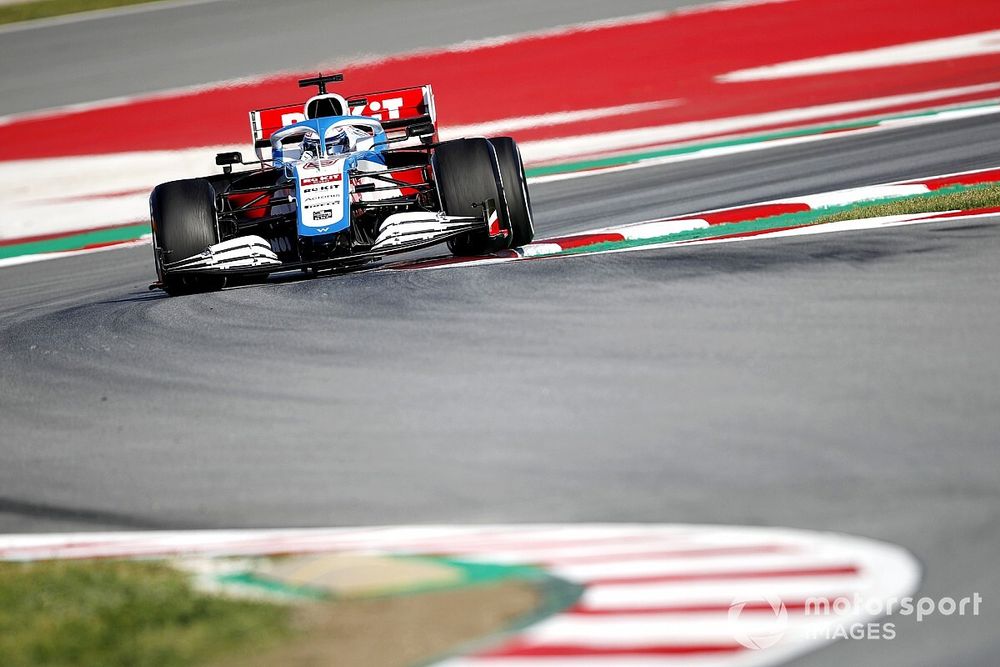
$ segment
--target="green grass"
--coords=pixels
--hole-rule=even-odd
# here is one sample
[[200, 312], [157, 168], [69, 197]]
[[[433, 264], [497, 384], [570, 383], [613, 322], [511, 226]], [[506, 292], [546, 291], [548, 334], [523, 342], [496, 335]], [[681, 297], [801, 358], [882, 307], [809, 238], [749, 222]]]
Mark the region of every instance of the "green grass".
[[200, 593], [192, 588], [188, 576], [163, 563], [115, 561], [56, 561], [32, 563], [0, 563], [0, 663], [5, 667], [176, 667], [205, 664], [232, 650], [256, 646], [267, 648], [291, 633], [291, 609], [280, 605], [231, 599]]
[[0, 6], [0, 24], [45, 18], [99, 9], [111, 8], [151, 2], [156, 0], [30, 0], [13, 4]]
[[815, 220], [815, 224], [876, 217], [960, 210], [1000, 207], [1000, 183], [988, 183], [974, 186], [956, 186], [929, 193], [903, 198], [862, 202], [834, 209], [821, 209], [816, 212], [822, 214]]

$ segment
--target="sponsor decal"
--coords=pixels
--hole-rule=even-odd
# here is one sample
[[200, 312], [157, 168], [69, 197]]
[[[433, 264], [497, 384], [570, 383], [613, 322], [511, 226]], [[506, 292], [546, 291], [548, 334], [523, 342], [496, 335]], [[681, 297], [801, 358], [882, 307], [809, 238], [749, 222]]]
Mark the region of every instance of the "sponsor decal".
[[370, 116], [382, 120], [400, 118], [400, 110], [404, 105], [404, 99], [399, 97], [380, 100], [370, 100], [367, 107], [363, 106], [354, 107], [351, 110], [352, 115], [361, 115]]
[[335, 206], [339, 207], [342, 201], [339, 193], [327, 193], [329, 194], [311, 195], [307, 203], [302, 203], [302, 208], [307, 210], [311, 208], [319, 208]]
[[299, 170], [318, 170], [334, 166], [338, 161], [331, 159], [319, 158], [321, 159], [316, 159], [305, 161], [299, 164]]
[[312, 218], [314, 221], [319, 220], [327, 220], [332, 218], [333, 214], [332, 209], [323, 209], [325, 210], [313, 211]]
[[313, 185], [325, 183], [338, 182], [342, 181], [343, 176], [339, 173], [331, 174], [305, 178], [301, 179], [301, 184], [303, 187]]
[[433, 114], [432, 102], [427, 101], [430, 96], [429, 87], [417, 87], [381, 93], [371, 93], [366, 96], [366, 105], [356, 104], [349, 109], [352, 115], [368, 116], [382, 121], [416, 117], [424, 113]]

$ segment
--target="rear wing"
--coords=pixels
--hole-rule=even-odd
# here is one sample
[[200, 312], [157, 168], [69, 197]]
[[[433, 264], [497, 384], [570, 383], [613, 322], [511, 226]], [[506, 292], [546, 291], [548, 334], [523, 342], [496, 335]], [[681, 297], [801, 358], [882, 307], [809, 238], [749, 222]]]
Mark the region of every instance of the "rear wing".
[[[322, 93], [305, 102], [250, 111], [250, 121], [253, 143], [260, 159], [262, 149], [270, 146], [269, 138], [282, 127], [313, 117], [327, 115], [354, 115], [371, 117], [379, 120], [390, 139], [402, 139], [407, 137], [407, 128], [428, 122], [435, 125], [434, 141], [436, 141], [436, 112], [432, 90], [430, 84], [418, 87], [397, 89], [344, 98], [338, 95]], [[421, 145], [419, 136], [398, 142], [395, 146]], [[316, 102], [328, 102], [323, 105]]]

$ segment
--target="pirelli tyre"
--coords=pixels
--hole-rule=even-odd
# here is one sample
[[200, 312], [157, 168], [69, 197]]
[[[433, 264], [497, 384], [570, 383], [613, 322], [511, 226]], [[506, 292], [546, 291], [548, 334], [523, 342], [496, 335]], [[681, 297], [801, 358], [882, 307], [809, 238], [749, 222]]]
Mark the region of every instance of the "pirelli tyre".
[[510, 247], [519, 247], [529, 243], [534, 239], [534, 234], [531, 205], [522, 158], [516, 142], [511, 137], [494, 137], [489, 140], [495, 150], [501, 175], [513, 238]]
[[216, 217], [215, 190], [207, 179], [188, 179], [161, 184], [154, 189], [150, 198], [151, 222], [155, 262], [158, 278], [164, 290], [172, 296], [200, 292], [219, 290], [225, 285], [225, 276], [172, 274], [163, 265], [197, 255], [220, 240]]
[[[432, 166], [444, 213], [454, 216], [483, 216], [483, 208], [477, 206], [492, 198], [496, 203], [502, 226], [506, 227], [510, 224], [496, 151], [490, 142], [482, 137], [443, 142], [436, 147], [432, 159]], [[512, 240], [511, 235], [491, 238], [484, 227], [482, 231], [470, 232], [450, 240], [448, 244], [453, 254], [461, 256], [480, 255], [510, 247]]]

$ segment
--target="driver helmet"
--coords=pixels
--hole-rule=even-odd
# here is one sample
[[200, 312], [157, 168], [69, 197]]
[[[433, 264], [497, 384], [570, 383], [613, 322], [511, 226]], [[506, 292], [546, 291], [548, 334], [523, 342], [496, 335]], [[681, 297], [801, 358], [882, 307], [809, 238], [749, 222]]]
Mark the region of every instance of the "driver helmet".
[[349, 126], [345, 126], [334, 129], [336, 130], [326, 138], [327, 155], [337, 155], [352, 152], [356, 149], [359, 140], [366, 138], [370, 135], [360, 129]]
[[301, 159], [308, 159], [317, 157], [321, 155], [320, 144], [319, 138], [315, 135], [309, 134], [302, 140], [301, 149]]

